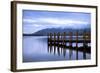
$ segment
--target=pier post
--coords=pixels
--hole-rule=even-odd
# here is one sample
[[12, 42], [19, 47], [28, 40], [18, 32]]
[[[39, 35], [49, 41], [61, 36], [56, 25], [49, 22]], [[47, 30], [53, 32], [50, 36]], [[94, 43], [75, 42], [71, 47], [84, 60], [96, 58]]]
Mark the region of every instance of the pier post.
[[49, 42], [50, 40], [50, 46], [52, 43], [52, 38], [53, 34], [51, 33], [50, 32], [50, 37]]
[[54, 31], [54, 39], [53, 37], [54, 43], [53, 41], [54, 45], [54, 50], [56, 47], [56, 33]]
[[78, 31], [76, 31], [76, 60], [78, 60]]
[[49, 48], [51, 54], [52, 51], [52, 38], [53, 34], [51, 33], [50, 33], [49, 42], [50, 50]]
[[86, 51], [85, 53], [87, 45], [86, 40], [86, 36], [87, 36], [85, 31], [84, 30], [83, 37], [83, 42], [84, 40], [83, 44], [84, 48], [83, 49], [83, 59], [86, 59]]
[[58, 40], [57, 44], [59, 44], [60, 37], [60, 33], [58, 31], [57, 38], [57, 42]]
[[69, 32], [69, 36], [70, 38], [69, 42], [69, 46], [72, 47], [72, 32]]
[[86, 32], [84, 30], [83, 35], [83, 45], [85, 48], [86, 44]]
[[64, 34], [63, 41], [63, 45], [66, 46], [66, 32], [62, 33]]
[[49, 47], [50, 41], [50, 33], [47, 34], [48, 38], [48, 52], [50, 51], [50, 47], [49, 49], [50, 45]]

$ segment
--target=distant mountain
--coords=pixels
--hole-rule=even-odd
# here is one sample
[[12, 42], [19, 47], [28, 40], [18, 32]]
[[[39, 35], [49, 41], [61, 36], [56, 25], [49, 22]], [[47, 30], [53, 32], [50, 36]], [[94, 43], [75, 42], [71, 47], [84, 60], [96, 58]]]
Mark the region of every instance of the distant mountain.
[[43, 29], [31, 34], [22, 34], [25, 36], [47, 36], [49, 32], [50, 33], [56, 33], [60, 32], [61, 33], [66, 32], [66, 33], [70, 32], [74, 32], [72, 33], [75, 34], [77, 30], [78, 31], [79, 31], [80, 36], [82, 33], [82, 32], [86, 31], [84, 32], [91, 32], [91, 29], [90, 28], [78, 29], [74, 29], [66, 28], [68, 29], [55, 28], [49, 28], [47, 29]]

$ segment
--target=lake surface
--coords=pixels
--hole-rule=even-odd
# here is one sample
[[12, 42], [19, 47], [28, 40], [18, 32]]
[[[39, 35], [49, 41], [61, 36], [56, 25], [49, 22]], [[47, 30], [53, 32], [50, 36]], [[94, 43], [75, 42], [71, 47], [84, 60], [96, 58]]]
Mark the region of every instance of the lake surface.
[[[68, 48], [67, 49], [65, 48], [59, 48], [56, 46], [57, 47], [52, 46], [48, 46], [48, 41], [46, 36], [23, 36], [23, 62], [34, 62], [49, 61], [54, 61], [69, 60], [82, 60], [91, 59], [91, 54], [89, 53], [85, 53], [80, 51], [72, 50]], [[78, 45], [78, 46], [82, 46], [84, 44], [81, 43], [79, 44]], [[75, 44], [77, 43], [73, 43], [73, 46], [77, 45]], [[66, 43], [67, 46], [69, 43]]]

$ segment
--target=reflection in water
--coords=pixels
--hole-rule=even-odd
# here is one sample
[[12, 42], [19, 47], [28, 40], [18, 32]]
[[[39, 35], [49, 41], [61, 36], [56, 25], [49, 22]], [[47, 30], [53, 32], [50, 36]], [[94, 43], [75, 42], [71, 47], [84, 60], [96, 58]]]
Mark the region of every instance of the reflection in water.
[[89, 48], [84, 49], [86, 52], [83, 52], [83, 49], [85, 47], [82, 47], [82, 43], [79, 43], [77, 47], [76, 48], [76, 43], [72, 43], [72, 46], [69, 47], [69, 43], [67, 43], [63, 45], [61, 44], [63, 43], [57, 43], [56, 41], [54, 45], [53, 42], [48, 42], [47, 36], [24, 36], [23, 39], [23, 52], [22, 50], [23, 54], [23, 62], [34, 62], [49, 61], [60, 61], [64, 60], [62, 61], [67, 60], [80, 60], [87, 59], [91, 59], [91, 52], [88, 50]]
[[91, 48], [86, 46], [85, 45], [81, 47], [77, 47], [79, 46], [77, 44], [76, 47], [71, 46], [73, 45], [69, 46], [68, 46], [61, 44], [57, 43], [59, 44], [51, 44], [49, 41], [48, 46], [48, 51], [49, 53], [53, 53], [54, 55], [57, 54], [58, 56], [62, 56], [62, 54], [65, 59], [66, 57], [66, 50], [69, 50], [69, 60], [71, 60], [73, 55], [73, 51], [76, 51], [76, 60], [80, 59], [78, 58], [79, 56], [79, 54], [77, 53], [82, 52], [83, 54], [83, 59], [84, 59], [88, 58], [86, 56], [87, 53], [90, 53], [90, 51], [86, 50]]
[[[63, 55], [64, 59], [66, 55], [66, 50], [69, 50], [69, 60], [73, 59], [72, 58], [73, 52], [73, 50], [76, 51], [76, 60], [80, 59], [79, 58], [79, 54], [78, 54], [80, 50], [83, 54], [83, 59], [84, 59], [88, 58], [86, 57], [86, 53], [91, 53], [91, 47], [87, 44], [90, 43], [90, 34], [88, 33], [87, 35], [87, 32], [83, 32], [81, 36], [83, 37], [79, 38], [80, 36], [78, 31], [77, 30], [75, 34], [72, 33], [74, 32], [70, 32], [67, 34], [66, 32], [60, 33], [61, 32], [55, 33], [48, 33], [48, 53], [50, 49], [50, 53], [53, 52], [55, 56], [55, 52], [56, 53], [60, 56]], [[78, 44], [79, 44], [81, 43], [84, 45], [82, 46], [78, 46]], [[75, 45], [76, 46], [73, 46], [73, 42]], [[67, 45], [68, 44], [70, 45]]]

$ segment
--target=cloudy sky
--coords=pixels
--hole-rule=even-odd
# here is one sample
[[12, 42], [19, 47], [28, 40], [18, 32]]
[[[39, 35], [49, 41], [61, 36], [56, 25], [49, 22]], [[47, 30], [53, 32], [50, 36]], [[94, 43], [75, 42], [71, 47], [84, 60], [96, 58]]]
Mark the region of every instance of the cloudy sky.
[[91, 17], [90, 13], [82, 13], [76, 12], [78, 13], [74, 12], [57, 12], [45, 11], [41, 11], [27, 10], [23, 10], [23, 19], [22, 17], [23, 25], [23, 33], [33, 33], [43, 29], [50, 28], [60, 28], [62, 29], [67, 28], [78, 29], [82, 28], [81, 29], [83, 28], [90, 27], [91, 21], [90, 22], [91, 18]]

